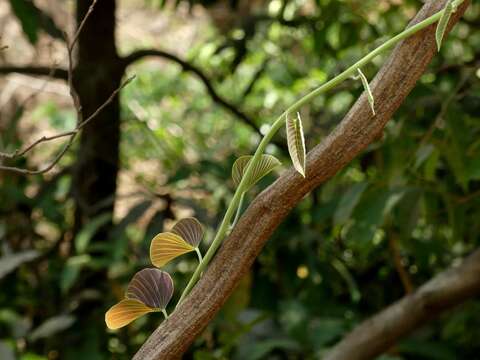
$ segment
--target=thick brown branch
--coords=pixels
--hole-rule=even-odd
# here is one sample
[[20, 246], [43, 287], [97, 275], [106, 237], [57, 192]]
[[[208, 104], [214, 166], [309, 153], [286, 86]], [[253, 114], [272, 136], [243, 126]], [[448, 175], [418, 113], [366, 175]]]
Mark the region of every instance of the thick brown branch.
[[480, 250], [477, 250], [464, 261], [461, 266], [452, 268], [438, 275], [414, 292], [388, 307], [359, 325], [326, 355], [325, 360], [363, 360], [372, 359], [389, 349], [397, 340], [436, 316], [442, 312], [451, 308], [480, 293]]
[[152, 49], [142, 49], [134, 52], [122, 59], [125, 67], [145, 57], [158, 57], [166, 59], [176, 63], [181, 66], [184, 71], [193, 73], [198, 77], [205, 87], [212, 100], [226, 109], [244, 122], [259, 134], [261, 135], [260, 128], [256, 125], [255, 121], [233, 104], [218, 94], [207, 75], [200, 69], [194, 65], [184, 60], [173, 54], [164, 51]]
[[[307, 177], [304, 179], [292, 169], [286, 172], [272, 185], [263, 192], [254, 200], [224, 243], [207, 270], [189, 295], [168, 319], [153, 333], [134, 358], [138, 360], [169, 359], [178, 359], [218, 311], [232, 292], [242, 277], [248, 270], [268, 239], [292, 208], [310, 191], [333, 176], [371, 143], [382, 132], [385, 125], [405, 99], [425, 70], [436, 51], [436, 45], [434, 37], [435, 29], [433, 25], [401, 43], [397, 46], [372, 83], [371, 87], [377, 104], [377, 115], [373, 118], [366, 96], [362, 95], [336, 129], [320, 144], [309, 153], [307, 161]], [[428, 0], [412, 22], [418, 22], [442, 9], [446, 1]], [[457, 22], [470, 2], [466, 1], [451, 18], [450, 26]]]
[[0, 66], [0, 74], [4, 74], [18, 73], [27, 75], [38, 76], [45, 76], [57, 79], [63, 80], [67, 80], [68, 76], [68, 71], [64, 69], [60, 68], [53, 69], [53, 72], [51, 67], [33, 66]]

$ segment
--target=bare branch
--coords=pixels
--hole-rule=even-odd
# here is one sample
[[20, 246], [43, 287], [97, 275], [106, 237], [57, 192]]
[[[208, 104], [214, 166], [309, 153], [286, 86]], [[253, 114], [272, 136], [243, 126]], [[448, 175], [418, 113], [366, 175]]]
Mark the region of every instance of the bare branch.
[[[377, 115], [372, 118], [370, 109], [366, 96], [361, 96], [335, 130], [309, 153], [307, 160], [308, 173], [305, 180], [292, 169], [286, 172], [272, 185], [264, 191], [255, 199], [244, 213], [239, 222], [224, 242], [208, 268], [190, 294], [150, 337], [133, 358], [137, 360], [177, 359], [181, 356], [222, 306], [250, 267], [268, 239], [294, 206], [309, 192], [332, 177], [370, 144], [375, 139], [421, 77], [436, 52], [435, 34], [435, 24], [403, 41], [397, 46], [371, 84], [372, 91], [379, 105]], [[416, 23], [444, 8], [445, 0], [428, 0], [412, 22]], [[470, 2], [466, 1], [451, 18], [449, 29], [456, 23]]]
[[32, 170], [21, 168], [0, 165], [0, 170], [17, 172], [17, 173], [29, 175], [41, 174], [49, 171], [55, 166], [71, 146], [77, 134], [99, 114], [105, 107], [109, 105], [122, 89], [132, 81], [135, 77], [135, 75], [129, 78], [122, 83], [97, 110], [82, 122], [78, 124], [76, 128], [72, 130], [50, 136], [43, 136], [22, 150], [18, 150], [12, 153], [4, 153], [0, 152], [0, 157], [11, 159], [21, 156], [23, 156], [38, 145], [45, 142], [65, 137], [70, 137], [67, 143], [59, 153], [49, 165], [42, 169], [36, 170]]
[[[212, 100], [222, 106], [244, 122], [260, 135], [262, 135], [259, 128], [254, 120], [236, 106], [218, 94], [207, 75], [200, 69], [194, 65], [184, 60], [173, 54], [161, 50], [151, 49], [144, 49], [142, 50], [138, 50], [123, 58], [124, 67], [126, 67], [143, 58], [152, 56], [166, 59], [176, 63], [181, 66], [184, 71], [193, 73], [201, 80]], [[284, 143], [275, 143], [278, 147], [285, 148]]]
[[52, 67], [34, 66], [0, 66], [0, 74], [20, 73], [21, 74], [36, 76], [45, 76], [57, 79], [64, 80], [68, 80], [68, 71], [64, 69], [60, 68], [54, 68], [54, 71], [52, 73]]
[[372, 359], [386, 351], [402, 337], [431, 319], [472, 297], [480, 294], [480, 249], [466, 258], [460, 266], [451, 268], [441, 273], [426, 283], [413, 293], [401, 299], [359, 325], [341, 341], [325, 356], [324, 360], [365, 360]]

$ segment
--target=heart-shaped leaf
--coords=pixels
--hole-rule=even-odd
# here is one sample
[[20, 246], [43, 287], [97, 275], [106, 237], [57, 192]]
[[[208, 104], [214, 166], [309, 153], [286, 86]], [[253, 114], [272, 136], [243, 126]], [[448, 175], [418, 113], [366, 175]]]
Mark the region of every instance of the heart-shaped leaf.
[[202, 238], [204, 233], [203, 228], [200, 222], [196, 218], [187, 218], [183, 219], [176, 223], [174, 227], [172, 228], [171, 232], [178, 235], [184, 239], [188, 243], [193, 247], [197, 247], [200, 242]]
[[[245, 192], [249, 190], [252, 186], [274, 169], [276, 167], [281, 164], [280, 161], [273, 156], [267, 154], [263, 154], [259, 161], [254, 167], [249, 177], [246, 181]], [[235, 186], [238, 186], [243, 177], [249, 163], [253, 156], [249, 155], [245, 155], [238, 158], [235, 162], [232, 168], [232, 176]]]
[[163, 266], [173, 259], [181, 255], [189, 252], [194, 251], [195, 247], [186, 242], [182, 237], [172, 232], [165, 232], [159, 234], [153, 238], [150, 248], [150, 257], [152, 264], [158, 267], [162, 267]]
[[150, 312], [152, 312], [156, 310], [147, 306], [140, 301], [135, 299], [124, 299], [110, 308], [105, 315], [105, 321], [108, 328], [114, 330], [122, 327], [128, 324], [138, 318]]
[[453, 12], [455, 11], [453, 3], [454, 3], [454, 0], [449, 0], [447, 3], [440, 19], [438, 22], [436, 29], [436, 34], [435, 34], [437, 46], [439, 52], [443, 41], [443, 39], [448, 23]]
[[367, 94], [367, 98], [372, 112], [375, 117], [375, 115], [374, 98], [370, 88], [369, 83], [366, 77], [363, 73], [359, 67], [357, 70], [363, 86]]
[[149, 269], [144, 269], [136, 273], [129, 285], [126, 292], [126, 298], [139, 300], [146, 305], [152, 308], [159, 309], [165, 309], [173, 294], [173, 281], [168, 273], [158, 269], [148, 268]]
[[294, 167], [303, 177], [305, 177], [306, 157], [306, 153], [303, 129], [301, 118], [298, 112], [296, 118], [288, 116], [287, 113], [286, 125], [287, 141], [289, 153]]

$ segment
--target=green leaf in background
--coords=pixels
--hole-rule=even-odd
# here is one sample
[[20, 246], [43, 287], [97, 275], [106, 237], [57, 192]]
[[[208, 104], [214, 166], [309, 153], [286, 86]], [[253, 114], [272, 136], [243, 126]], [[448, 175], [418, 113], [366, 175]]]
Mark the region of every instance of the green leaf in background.
[[62, 272], [60, 278], [60, 288], [62, 293], [66, 293], [73, 285], [77, 279], [80, 273], [81, 269], [87, 265], [92, 259], [89, 255], [84, 254], [84, 255], [73, 256], [68, 259]]
[[75, 239], [75, 248], [77, 253], [80, 254], [85, 253], [90, 242], [90, 241], [100, 227], [111, 221], [112, 217], [112, 213], [105, 213], [100, 215], [95, 218], [84, 227], [82, 229], [78, 234]]
[[334, 224], [337, 225], [345, 223], [350, 217], [355, 207], [358, 203], [362, 195], [366, 189], [368, 185], [366, 182], [360, 182], [352, 186], [345, 192], [341, 198], [339, 203], [335, 211], [334, 217]]
[[306, 164], [306, 152], [302, 121], [299, 113], [297, 113], [297, 117], [290, 117], [288, 113], [286, 116], [286, 129], [288, 148], [289, 152], [294, 168], [305, 178]]
[[[260, 159], [254, 167], [249, 178], [246, 181], [245, 191], [247, 191], [262, 178], [265, 176], [275, 168], [281, 164], [280, 161], [273, 156], [264, 153]], [[248, 165], [253, 156], [247, 155], [238, 158], [235, 162], [232, 168], [232, 177], [235, 185], [238, 186], [242, 179]]]
[[72, 326], [75, 321], [75, 317], [71, 315], [58, 315], [48, 319], [31, 332], [29, 336], [28, 336], [30, 341], [35, 341], [42, 338], [47, 338], [59, 333], [67, 329]]
[[0, 280], [8, 274], [24, 263], [32, 260], [38, 257], [41, 254], [35, 250], [28, 250], [22, 252], [4, 256], [0, 258]]
[[10, 0], [11, 7], [15, 15], [20, 21], [23, 31], [31, 44], [36, 44], [38, 37], [38, 32], [40, 28], [52, 37], [63, 40], [62, 32], [56, 25], [52, 18], [37, 7], [33, 1], [34, 0]]

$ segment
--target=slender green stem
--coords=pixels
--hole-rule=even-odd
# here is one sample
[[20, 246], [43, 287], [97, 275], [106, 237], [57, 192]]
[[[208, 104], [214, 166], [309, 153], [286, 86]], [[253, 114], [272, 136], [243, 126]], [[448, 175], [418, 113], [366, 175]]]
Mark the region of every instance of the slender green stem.
[[224, 238], [229, 228], [229, 224], [240, 201], [245, 190], [245, 179], [250, 178], [252, 172], [254, 167], [258, 162], [266, 147], [276, 133], [284, 123], [287, 114], [295, 112], [318, 96], [330, 90], [356, 73], [358, 68], [362, 67], [376, 57], [389, 49], [402, 40], [407, 38], [438, 21], [445, 10], [442, 10], [437, 13], [422, 21], [412, 26], [385, 42], [334, 78], [304, 96], [288, 108], [274, 121], [266, 135], [262, 139], [252, 159], [249, 163], [242, 179], [235, 192], [211, 245], [202, 261], [197, 268], [183, 292], [177, 305], [181, 303], [185, 297], [191, 290], [213, 257]]
[[165, 309], [162, 309], [161, 311], [163, 314], [166, 320], [167, 318], [168, 320], [169, 315], [168, 317], [168, 314]]
[[236, 214], [234, 219], [230, 227], [230, 230], [234, 228], [240, 217], [242, 210], [244, 200], [245, 196], [245, 192], [244, 194], [243, 192], [238, 205]]
[[196, 247], [195, 250], [197, 254], [199, 261], [199, 266], [202, 262], [202, 255], [198, 247]]

